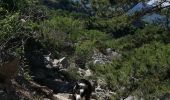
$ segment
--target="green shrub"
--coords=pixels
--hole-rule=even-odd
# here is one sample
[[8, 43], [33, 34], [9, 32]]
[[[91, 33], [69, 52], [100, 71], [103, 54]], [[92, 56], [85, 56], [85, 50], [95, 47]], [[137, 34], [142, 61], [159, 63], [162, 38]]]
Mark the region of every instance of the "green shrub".
[[19, 15], [18, 13], [14, 13], [14, 14], [6, 16], [7, 17], [2, 20], [0, 20], [0, 49], [6, 49], [7, 52], [8, 50], [12, 51], [18, 48], [19, 51], [19, 48], [17, 47], [21, 46], [21, 39], [23, 36], [22, 37], [23, 32], [22, 34], [22, 29], [21, 22], [19, 20]]
[[89, 22], [89, 26], [87, 26], [91, 29], [94, 29], [99, 30], [103, 32], [109, 33], [113, 35], [115, 37], [119, 37], [124, 36], [128, 34], [133, 34], [134, 30], [134, 28], [130, 19], [126, 16], [117, 16], [115, 17], [114, 17], [110, 19], [94, 18], [92, 18]]
[[80, 30], [70, 34], [69, 36], [71, 40], [75, 41], [75, 42], [79, 41], [77, 42], [86, 40], [97, 41], [103, 41], [109, 39], [109, 35], [103, 32], [96, 30], [90, 30], [82, 29]]
[[[98, 75], [101, 75], [107, 79], [108, 84], [119, 93], [119, 91], [121, 95], [126, 95], [124, 94], [125, 90], [120, 92], [118, 88], [114, 88], [117, 87], [125, 87], [126, 92], [133, 93], [137, 94], [137, 95], [146, 97], [148, 99], [153, 99], [169, 91], [169, 85], [168, 85], [170, 78], [168, 72], [169, 74], [170, 66], [170, 52], [169, 45], [164, 45], [161, 43], [153, 42], [153, 43], [146, 45], [143, 46], [137, 49], [126, 57], [122, 54], [122, 60], [115, 61], [110, 65], [98, 66], [94, 66], [92, 67]], [[164, 88], [167, 87], [167, 89]]]
[[76, 45], [75, 54], [78, 56], [85, 57], [86, 59], [90, 59], [90, 57], [91, 57], [93, 53], [94, 45], [93, 41], [88, 40], [86, 41], [85, 41]]
[[73, 32], [77, 32], [76, 31], [81, 29], [85, 26], [83, 26], [83, 22], [82, 22], [78, 20], [74, 20], [71, 18], [59, 16], [55, 16], [57, 17], [53, 17], [52, 19], [45, 21], [42, 23], [41, 24], [43, 30], [41, 30], [45, 33], [55, 32], [53, 33], [58, 32], [63, 32], [69, 34]]
[[74, 20], [70, 18], [60, 16], [56, 16], [49, 20], [43, 21], [44, 22], [40, 23], [38, 33], [39, 31], [40, 35], [38, 38], [41, 43], [42, 41], [42, 43], [45, 47], [50, 49], [51, 50], [56, 50], [63, 45], [64, 45], [64, 42], [68, 40], [68, 34], [72, 33], [72, 32], [83, 28], [83, 23], [78, 20]]
[[132, 49], [138, 48], [142, 46], [143, 45], [151, 43], [154, 41], [158, 41], [164, 43], [169, 43], [169, 35], [166, 30], [158, 26], [147, 25], [147, 26], [144, 27], [144, 28], [136, 30], [134, 34], [130, 34], [123, 37], [117, 39], [107, 40], [106, 43], [109, 47], [118, 49], [122, 51], [130, 51]]

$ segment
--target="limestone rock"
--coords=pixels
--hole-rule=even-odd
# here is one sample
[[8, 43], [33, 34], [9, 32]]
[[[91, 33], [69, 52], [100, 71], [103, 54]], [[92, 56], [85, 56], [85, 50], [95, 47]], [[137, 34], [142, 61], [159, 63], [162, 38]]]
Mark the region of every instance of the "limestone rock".
[[130, 96], [132, 95], [128, 96], [127, 98], [123, 99], [120, 100], [145, 100], [143, 98], [136, 96]]
[[53, 98], [52, 100], [72, 100], [71, 94], [63, 93], [57, 93], [59, 94], [55, 94], [54, 93]]
[[67, 60], [66, 57], [63, 57], [59, 59], [52, 59], [51, 57], [51, 53], [47, 55], [44, 55], [44, 60], [46, 61], [44, 61], [46, 65], [46, 68], [50, 68], [48, 69], [53, 68], [64, 69], [68, 67], [69, 65]]
[[92, 56], [93, 62], [94, 65], [99, 64], [104, 64], [111, 63], [112, 60], [119, 59], [121, 58], [121, 54], [119, 54], [119, 53], [115, 51], [110, 48], [107, 48], [106, 50], [106, 54], [104, 54], [98, 51], [99, 50], [94, 50], [94, 55]]
[[85, 71], [85, 76], [88, 76], [86, 77], [91, 76], [93, 75], [90, 69], [89, 69]]
[[121, 54], [120, 54], [114, 50], [110, 49], [112, 48], [107, 48], [106, 51], [107, 53], [106, 54], [109, 60], [110, 58], [110, 60], [119, 59], [121, 56]]
[[91, 70], [89, 69], [86, 70], [84, 69], [79, 68], [78, 70], [78, 74], [83, 77], [85, 76], [86, 77], [92, 76], [93, 75]]
[[111, 100], [111, 96], [115, 94], [114, 92], [110, 91], [107, 87], [107, 82], [106, 84], [105, 80], [101, 79], [98, 79], [95, 85], [95, 89], [94, 92], [93, 97], [95, 97], [95, 99], [100, 100]]

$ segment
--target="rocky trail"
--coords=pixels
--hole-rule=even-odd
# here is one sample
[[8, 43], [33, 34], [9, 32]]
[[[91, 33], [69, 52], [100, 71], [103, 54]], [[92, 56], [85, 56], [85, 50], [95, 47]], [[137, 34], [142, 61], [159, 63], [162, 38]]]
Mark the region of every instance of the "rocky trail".
[[[9, 88], [4, 88], [2, 83], [0, 86], [0, 96], [1, 100], [32, 100], [36, 99], [41, 100], [71, 100], [72, 98], [72, 90], [75, 84], [76, 81], [77, 80], [70, 76], [69, 71], [70, 63], [66, 57], [62, 57], [58, 59], [52, 59], [50, 53], [47, 55], [35, 52], [31, 52], [31, 53], [25, 55], [27, 59], [27, 62], [30, 66], [30, 73], [31, 79], [29, 80], [25, 79], [22, 75], [18, 75], [15, 79], [12, 79], [10, 84], [4, 86]], [[115, 94], [109, 90], [105, 81], [99, 78], [95, 78], [98, 80], [89, 79], [89, 80], [92, 84], [93, 88], [92, 99], [97, 100], [110, 100], [111, 95]], [[120, 57], [119, 53], [112, 52], [113, 56], [116, 56], [111, 58], [110, 55], [108, 57], [96, 52], [93, 57], [93, 63], [96, 64], [102, 64], [109, 63], [109, 59], [107, 58], [112, 59], [116, 57]], [[83, 68], [78, 68], [77, 74], [83, 78], [84, 77], [89, 77], [93, 76], [93, 72], [88, 68], [82, 69]]]

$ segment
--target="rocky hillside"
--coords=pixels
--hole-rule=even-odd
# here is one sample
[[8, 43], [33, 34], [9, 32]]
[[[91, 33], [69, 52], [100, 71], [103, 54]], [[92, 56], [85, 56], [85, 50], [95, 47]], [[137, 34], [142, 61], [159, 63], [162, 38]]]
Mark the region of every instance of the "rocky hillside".
[[148, 100], [166, 100], [170, 99], [170, 47], [170, 32], [167, 19], [166, 25], [142, 22], [144, 21], [140, 19], [146, 14], [150, 14], [155, 13], [162, 14], [167, 17], [169, 16], [169, 7], [162, 8], [159, 5], [157, 9], [155, 8], [145, 12], [144, 11], [138, 12], [131, 16], [127, 16], [127, 12], [136, 4], [140, 3], [140, 0], [103, 0], [99, 1], [95, 0], [88, 1], [76, 0], [0, 0], [0, 99], [5, 100], [67, 100], [72, 99], [72, 90], [77, 80], [81, 79], [85, 79], [92, 83], [93, 91], [91, 97], [92, 100], [137, 100], [141, 99]]

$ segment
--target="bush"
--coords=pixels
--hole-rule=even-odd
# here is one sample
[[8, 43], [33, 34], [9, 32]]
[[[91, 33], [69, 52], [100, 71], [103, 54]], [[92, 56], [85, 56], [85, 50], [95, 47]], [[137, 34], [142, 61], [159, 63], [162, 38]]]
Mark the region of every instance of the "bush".
[[1, 48], [0, 49], [6, 49], [6, 51], [10, 49], [12, 49], [12, 50], [17, 48], [17, 47], [21, 45], [21, 40], [20, 40], [22, 36], [21, 33], [22, 35], [22, 29], [21, 22], [19, 20], [19, 15], [18, 13], [14, 13], [16, 14], [9, 15], [5, 18], [2, 20], [0, 20], [0, 28], [1, 26], [0, 35], [0, 44]]
[[134, 34], [130, 34], [123, 37], [117, 39], [111, 40], [106, 41], [106, 43], [109, 47], [118, 49], [122, 51], [130, 51], [132, 48], [132, 50], [136, 48], [140, 48], [142, 46], [146, 44], [149, 44], [153, 42], [154, 41], [158, 41], [164, 43], [169, 43], [168, 39], [169, 35], [165, 29], [158, 26], [147, 25], [147, 26], [144, 27], [144, 28], [136, 30]]
[[[91, 66], [91, 70], [92, 68], [97, 74], [97, 76], [101, 76], [105, 78], [107, 81], [109, 86], [118, 93], [118, 97], [127, 96], [131, 94], [135, 94], [146, 98], [147, 99], [153, 99], [168, 92], [170, 88], [168, 84], [170, 80], [169, 74], [170, 68], [169, 69], [170, 63], [170, 52], [169, 45], [165, 45], [161, 43], [154, 42], [149, 44], [148, 44], [141, 47], [137, 49], [137, 47], [133, 52], [132, 50], [130, 54], [122, 55], [122, 59], [120, 60], [113, 61], [113, 63], [109, 65], [103, 65]], [[125, 87], [125, 90], [121, 90], [122, 87]]]
[[83, 28], [83, 22], [82, 22], [78, 20], [74, 20], [71, 18], [59, 16], [55, 17], [51, 18], [53, 19], [47, 20], [45, 21], [40, 24], [39, 27], [40, 30], [38, 32], [42, 35], [38, 38], [41, 43], [42, 41], [42, 43], [45, 47], [50, 49], [50, 50], [54, 51], [58, 50], [59, 51], [63, 51], [58, 49], [60, 49], [66, 46], [63, 46], [68, 44], [68, 43], [72, 45], [71, 41], [69, 39], [69, 34], [73, 34], [72, 33], [77, 31]]
[[42, 23], [41, 24], [43, 31], [48, 33], [53, 32], [63, 32], [69, 34], [77, 31], [78, 30], [82, 29], [84, 26], [83, 27], [83, 22], [82, 22], [78, 20], [74, 20], [71, 18], [59, 16], [55, 16], [57, 17], [53, 17], [52, 19], [45, 21]]
[[114, 17], [110, 19], [95, 18], [95, 17], [90, 20], [89, 19], [88, 27], [89, 29], [93, 29], [100, 30], [100, 31], [112, 34], [113, 36], [117, 38], [117, 37], [121, 37], [126, 35], [129, 34], [133, 34], [134, 30], [134, 28], [130, 19], [126, 16], [118, 16]]
[[69, 38], [73, 41], [77, 42], [86, 40], [96, 41], [100, 40], [98, 41], [103, 41], [109, 39], [109, 35], [103, 32], [96, 30], [90, 30], [82, 29], [73, 33], [69, 34]]

